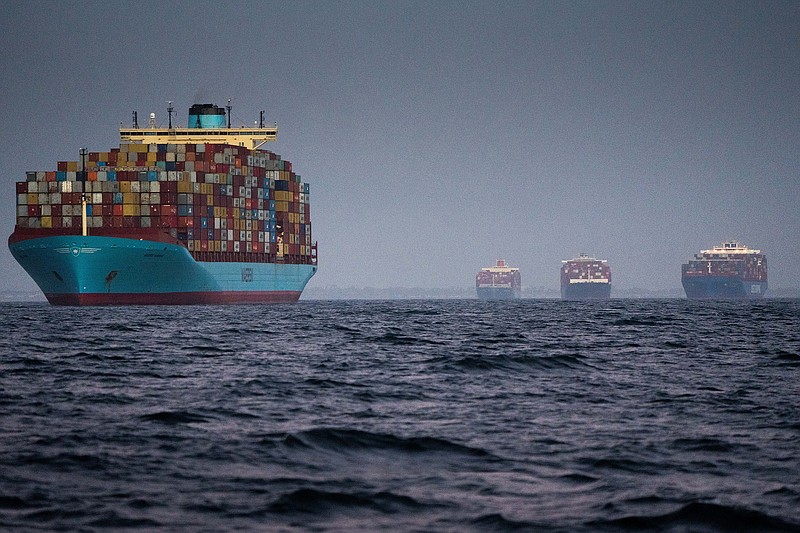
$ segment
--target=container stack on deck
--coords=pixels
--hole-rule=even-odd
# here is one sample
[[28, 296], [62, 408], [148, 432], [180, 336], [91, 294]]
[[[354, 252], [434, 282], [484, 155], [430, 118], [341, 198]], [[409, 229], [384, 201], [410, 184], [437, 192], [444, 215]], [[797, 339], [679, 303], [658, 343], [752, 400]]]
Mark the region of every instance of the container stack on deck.
[[89, 230], [119, 228], [132, 234], [138, 230], [159, 229], [186, 246], [197, 261], [316, 263], [316, 248], [312, 245], [308, 187], [292, 169], [291, 163], [272, 152], [222, 144], [146, 144], [125, 143], [109, 152], [88, 152], [84, 177], [79, 161], [58, 162], [56, 171], [27, 172], [27, 182], [17, 182], [17, 225], [21, 228], [46, 228], [63, 229], [63, 233], [80, 233], [82, 224], [82, 194], [87, 193], [87, 225]]

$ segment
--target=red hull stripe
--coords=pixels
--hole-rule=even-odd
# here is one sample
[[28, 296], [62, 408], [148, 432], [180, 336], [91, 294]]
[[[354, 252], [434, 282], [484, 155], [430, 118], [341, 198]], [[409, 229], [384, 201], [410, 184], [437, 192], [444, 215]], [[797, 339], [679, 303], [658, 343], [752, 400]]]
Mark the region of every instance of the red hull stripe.
[[276, 303], [295, 302], [299, 299], [301, 292], [295, 291], [222, 291], [218, 292], [185, 292], [163, 293], [87, 293], [59, 294], [51, 293], [45, 295], [50, 304], [54, 305], [75, 306], [135, 305], [174, 305], [260, 303]]

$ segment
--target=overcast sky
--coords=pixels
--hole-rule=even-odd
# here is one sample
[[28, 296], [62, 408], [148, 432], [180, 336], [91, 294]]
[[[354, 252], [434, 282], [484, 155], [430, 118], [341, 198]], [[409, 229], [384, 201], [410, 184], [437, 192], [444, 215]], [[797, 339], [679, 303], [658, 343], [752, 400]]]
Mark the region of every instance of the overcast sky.
[[[165, 126], [167, 100], [173, 101], [182, 125], [192, 102], [233, 103], [233, 123], [254, 123], [260, 110], [279, 125], [278, 140], [270, 145], [310, 184], [313, 236], [319, 243], [320, 269], [308, 287], [466, 287], [473, 284], [476, 271], [502, 257], [522, 270], [523, 286], [557, 288], [561, 261], [585, 252], [610, 261], [616, 288], [680, 288], [680, 265], [697, 252], [733, 237], [768, 254], [771, 287], [800, 287], [800, 2], [603, 1], [489, 2], [454, 1], [282, 2], [48, 2], [4, 0], [0, 13], [2, 107], [0, 111], [0, 224], [5, 238], [14, 230], [16, 181], [23, 181], [27, 170], [54, 170], [58, 160], [77, 160], [80, 146], [102, 152], [119, 145], [118, 128], [137, 109], [141, 121], [152, 111]], [[0, 251], [0, 290], [37, 290], [5, 246]]]

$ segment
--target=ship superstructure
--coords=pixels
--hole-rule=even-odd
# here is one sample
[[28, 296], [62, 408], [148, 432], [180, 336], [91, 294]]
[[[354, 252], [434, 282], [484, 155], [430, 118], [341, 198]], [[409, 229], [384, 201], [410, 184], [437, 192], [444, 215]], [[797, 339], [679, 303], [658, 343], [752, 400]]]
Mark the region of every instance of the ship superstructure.
[[610, 297], [611, 289], [611, 270], [606, 260], [597, 259], [581, 252], [578, 257], [568, 260], [563, 260], [560, 277], [561, 295], [562, 299], [606, 299]]
[[509, 267], [503, 259], [497, 259], [494, 267], [484, 267], [476, 274], [476, 288], [478, 299], [515, 299], [521, 297], [521, 276], [519, 268]]
[[682, 265], [682, 283], [687, 297], [691, 299], [747, 299], [763, 297], [768, 289], [766, 256], [760, 250], [752, 249], [734, 240], [730, 240], [707, 250], [703, 250], [687, 263]]
[[76, 305], [230, 303], [281, 301], [296, 301], [317, 267], [317, 248], [311, 237], [309, 186], [293, 171], [292, 164], [262, 146], [277, 137], [277, 126], [264, 126], [262, 113], [258, 126], [233, 128], [230, 124], [230, 110], [210, 104], [197, 104], [190, 107], [187, 128], [172, 128], [172, 107], [170, 102], [168, 128], [157, 128], [153, 114], [148, 128], [139, 128], [135, 113], [132, 127], [120, 128], [120, 146], [103, 153], [81, 150], [80, 161], [60, 161], [54, 171], [27, 172], [26, 181], [17, 183], [17, 224], [9, 240], [10, 251], [53, 304]]

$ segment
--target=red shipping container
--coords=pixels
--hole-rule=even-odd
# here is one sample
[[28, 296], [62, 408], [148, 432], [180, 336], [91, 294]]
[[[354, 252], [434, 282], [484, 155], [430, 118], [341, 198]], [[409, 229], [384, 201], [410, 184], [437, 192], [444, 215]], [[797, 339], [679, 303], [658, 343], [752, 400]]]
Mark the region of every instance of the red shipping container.
[[103, 204], [112, 204], [113, 202], [113, 193], [109, 192], [103, 192], [102, 195], [102, 200]]
[[126, 228], [139, 228], [139, 223], [140, 217], [136, 216], [126, 216], [122, 217], [123, 227]]
[[60, 218], [62, 213], [62, 208], [61, 204], [53, 204], [51, 207], [51, 216]]
[[[122, 204], [114, 204], [112, 213], [114, 217], [119, 217], [123, 216], [124, 211], [123, 206]], [[117, 227], [121, 227], [119, 226], [114, 226]]]
[[50, 182], [54, 182], [57, 181], [57, 176], [55, 171], [49, 171], [45, 173], [46, 179], [46, 181]]
[[102, 216], [106, 217], [111, 216], [114, 214], [113, 209], [114, 206], [111, 204], [106, 204], [104, 203], [101, 208]]
[[113, 216], [112, 219], [112, 226], [115, 228], [119, 228], [123, 227], [123, 217], [121, 216]]
[[36, 217], [41, 216], [41, 212], [40, 207], [37, 203], [37, 205], [28, 205], [28, 216], [31, 217]]
[[66, 172], [67, 170], [67, 166], [68, 166], [66, 161], [60, 161], [58, 162], [57, 163], [57, 170], [62, 172]]
[[19, 194], [27, 194], [28, 189], [28, 185], [27, 182], [17, 182], [16, 185], [16, 193]]
[[61, 216], [59, 216], [53, 215], [52, 220], [52, 227], [55, 228], [62, 228], [63, 226], [63, 220]]

